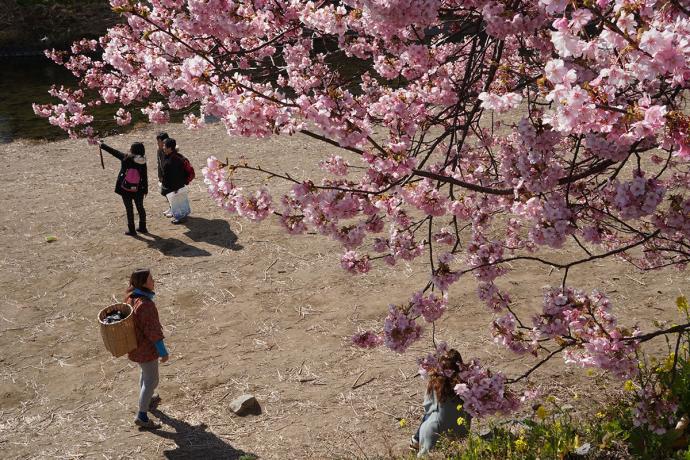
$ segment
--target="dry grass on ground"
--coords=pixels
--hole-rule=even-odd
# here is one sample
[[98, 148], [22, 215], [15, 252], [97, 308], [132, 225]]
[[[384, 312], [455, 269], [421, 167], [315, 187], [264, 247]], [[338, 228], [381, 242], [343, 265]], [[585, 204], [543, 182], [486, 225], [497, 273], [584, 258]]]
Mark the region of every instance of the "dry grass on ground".
[[[347, 337], [360, 328], [377, 327], [388, 303], [403, 301], [426, 280], [421, 266], [378, 267], [366, 277], [352, 277], [340, 270], [337, 244], [319, 235], [288, 236], [274, 221], [256, 225], [226, 214], [209, 201], [200, 178], [192, 186], [193, 217], [183, 226], [173, 226], [163, 218], [164, 200], [153, 190], [146, 200], [151, 235], [134, 239], [123, 236], [125, 225], [123, 205], [112, 190], [118, 163], [109, 156], [102, 171], [96, 149], [75, 140], [41, 144], [18, 142], [0, 146], [2, 213], [0, 224], [0, 457], [10, 458], [236, 458], [245, 452], [265, 458], [370, 458], [404, 453], [415, 422], [400, 430], [397, 418], [418, 419], [424, 386], [416, 374], [415, 358], [429, 348], [430, 334], [403, 357], [384, 350], [360, 351], [347, 346]], [[99, 309], [122, 296], [131, 269], [150, 265], [157, 280], [157, 302], [173, 359], [161, 368], [161, 406], [155, 414], [164, 424], [162, 432], [139, 432], [132, 424], [135, 409], [138, 368], [124, 358], [114, 359], [103, 349], [95, 317]], [[689, 279], [686, 272], [639, 273], [614, 261], [600, 261], [573, 271], [570, 279], [580, 287], [605, 289], [611, 294], [617, 314], [627, 324], [649, 325], [653, 319], [674, 319], [672, 302]], [[327, 147], [301, 136], [261, 140], [229, 139], [219, 125], [198, 134], [174, 125], [167, 128], [199, 170], [208, 154], [236, 159], [241, 155], [299, 178], [308, 176]], [[492, 317], [476, 300], [474, 281], [468, 277], [452, 288], [452, 310], [437, 324], [435, 336], [514, 375], [529, 364], [494, 346], [487, 327]], [[559, 360], [535, 375], [531, 383], [564, 399], [580, 393], [586, 400], [606, 398], [612, 388], [606, 379], [586, 377], [582, 370], [564, 367]], [[538, 303], [543, 285], [557, 282], [561, 274], [540, 266], [519, 266], [501, 282], [512, 289], [516, 307], [525, 311]], [[256, 395], [265, 411], [258, 417], [237, 418], [229, 411], [228, 402], [247, 391]], [[121, 149], [142, 138], [153, 152], [155, 130], [148, 127], [107, 141]], [[155, 177], [154, 154], [149, 159], [150, 174]], [[45, 242], [49, 234], [58, 237], [54, 243]]]

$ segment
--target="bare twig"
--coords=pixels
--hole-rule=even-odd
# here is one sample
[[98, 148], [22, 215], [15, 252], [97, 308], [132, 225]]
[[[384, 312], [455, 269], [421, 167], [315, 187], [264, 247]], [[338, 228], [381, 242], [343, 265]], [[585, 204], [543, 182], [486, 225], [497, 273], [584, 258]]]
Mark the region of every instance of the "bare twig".
[[365, 372], [366, 371], [362, 371], [358, 376], [352, 385], [352, 387], [353, 390], [356, 386], [359, 380]]
[[269, 271], [271, 267], [275, 265], [279, 259], [277, 257], [264, 271], [264, 281], [268, 280], [267, 279], [267, 277], [268, 271]]

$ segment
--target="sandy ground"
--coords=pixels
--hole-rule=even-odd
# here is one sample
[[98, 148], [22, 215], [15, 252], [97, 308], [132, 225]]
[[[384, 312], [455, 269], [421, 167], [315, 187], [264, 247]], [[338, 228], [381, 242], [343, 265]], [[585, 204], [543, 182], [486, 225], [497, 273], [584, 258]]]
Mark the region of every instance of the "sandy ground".
[[[172, 226], [162, 215], [164, 201], [154, 190], [145, 200], [151, 236], [125, 237], [124, 207], [112, 188], [119, 164], [106, 154], [106, 170], [101, 170], [96, 149], [76, 140], [37, 144], [20, 141], [0, 146], [0, 195], [2, 202], [0, 241], [0, 458], [237, 458], [246, 453], [265, 458], [371, 458], [403, 454], [420, 412], [424, 385], [416, 376], [415, 358], [430, 348], [430, 332], [403, 357], [383, 349], [360, 351], [346, 345], [351, 333], [380, 324], [388, 303], [403, 301], [426, 280], [422, 266], [376, 267], [369, 275], [355, 278], [340, 270], [338, 245], [320, 235], [288, 236], [273, 220], [256, 225], [226, 214], [209, 200], [200, 177], [191, 184], [193, 215], [184, 226]], [[103, 347], [95, 315], [101, 308], [121, 298], [132, 268], [150, 266], [157, 280], [157, 303], [173, 358], [161, 368], [161, 406], [154, 414], [164, 425], [159, 432], [141, 432], [132, 425], [136, 407], [138, 367], [124, 358], [113, 359]], [[675, 319], [673, 300], [688, 281], [688, 273], [671, 271], [640, 273], [615, 261], [600, 261], [572, 271], [570, 279], [579, 287], [605, 289], [611, 294], [616, 312], [625, 324], [641, 324], [646, 331], [653, 319]], [[229, 139], [219, 125], [198, 133], [173, 125], [167, 128], [199, 171], [209, 153], [236, 160], [240, 155], [300, 178], [307, 177], [328, 147], [302, 136], [257, 140]], [[513, 376], [535, 361], [517, 360], [493, 344], [488, 327], [492, 316], [476, 301], [474, 280], [466, 278], [451, 290], [451, 311], [438, 323], [435, 333], [468, 356], [479, 356]], [[576, 394], [586, 401], [606, 399], [614, 387], [604, 378], [587, 376], [582, 369], [566, 368], [559, 359], [536, 374], [530, 383], [565, 400]], [[512, 289], [516, 307], [527, 312], [539, 304], [542, 286], [559, 281], [560, 274], [544, 266], [526, 265], [515, 268], [501, 283]], [[264, 414], [239, 418], [229, 411], [229, 401], [246, 392], [257, 396]], [[143, 140], [153, 153], [155, 130], [145, 128], [107, 140], [111, 145], [124, 149], [134, 140]], [[155, 156], [149, 155], [149, 174], [155, 177]], [[412, 420], [409, 427], [399, 428], [397, 418]], [[56, 242], [46, 243], [46, 236], [57, 236]]]

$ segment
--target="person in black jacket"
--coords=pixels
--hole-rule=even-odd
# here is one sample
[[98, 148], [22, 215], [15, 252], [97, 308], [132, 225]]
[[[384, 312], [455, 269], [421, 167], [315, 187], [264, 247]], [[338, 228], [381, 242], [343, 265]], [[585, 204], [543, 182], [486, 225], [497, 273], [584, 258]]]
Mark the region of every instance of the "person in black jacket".
[[[165, 160], [164, 141], [169, 138], [168, 132], [160, 132], [156, 137], [157, 147], [158, 145], [157, 154], [157, 164], [158, 180], [159, 190], [165, 199], [165, 194], [162, 193], [163, 169], [163, 164]], [[167, 217], [172, 217], [170, 206], [168, 208], [163, 214]], [[167, 203], [167, 197], [166, 200]]]
[[[166, 196], [173, 192], [177, 192], [187, 185], [187, 173], [184, 164], [184, 159], [177, 149], [176, 142], [174, 138], [169, 138], [164, 141], [164, 147], [165, 157], [163, 163], [163, 172], [161, 193]], [[176, 224], [180, 223], [185, 216], [178, 217], [172, 216], [172, 223]], [[189, 205], [187, 201], [187, 209]]]
[[[121, 161], [121, 167], [115, 185], [115, 192], [121, 196], [126, 210], [128, 225], [128, 230], [125, 234], [131, 236], [136, 236], [137, 230], [142, 233], [148, 233], [146, 226], [146, 215], [143, 203], [144, 197], [148, 192], [148, 185], [147, 170], [144, 145], [140, 142], [136, 142], [131, 145], [129, 153], [123, 153], [101, 142], [100, 147]], [[139, 217], [139, 227], [135, 230], [134, 221], [133, 202], [136, 207]]]

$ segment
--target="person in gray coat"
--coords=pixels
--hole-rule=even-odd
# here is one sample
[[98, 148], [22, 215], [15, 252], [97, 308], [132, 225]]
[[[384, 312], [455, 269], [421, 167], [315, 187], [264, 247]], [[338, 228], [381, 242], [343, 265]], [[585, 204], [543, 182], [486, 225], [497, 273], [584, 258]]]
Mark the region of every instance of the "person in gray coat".
[[454, 391], [461, 357], [456, 349], [451, 349], [439, 358], [439, 372], [429, 372], [429, 379], [424, 401], [424, 416], [420, 426], [411, 441], [411, 447], [418, 450], [418, 457], [422, 457], [431, 451], [442, 434], [454, 437], [465, 437], [469, 432], [472, 417], [462, 409], [463, 401]]

